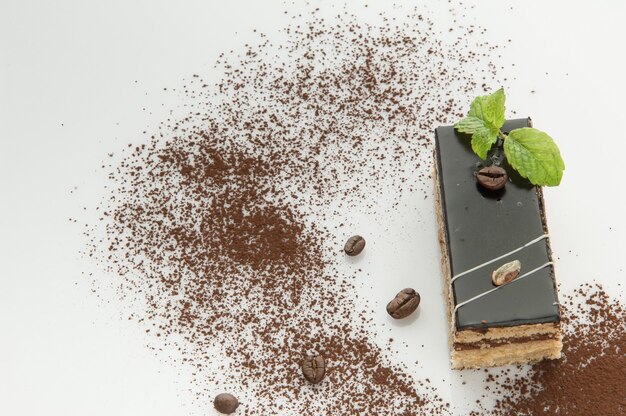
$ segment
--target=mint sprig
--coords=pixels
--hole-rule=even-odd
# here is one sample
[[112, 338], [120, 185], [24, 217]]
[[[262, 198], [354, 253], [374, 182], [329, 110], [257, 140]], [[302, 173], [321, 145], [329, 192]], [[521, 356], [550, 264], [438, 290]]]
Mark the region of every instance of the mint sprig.
[[467, 117], [455, 124], [455, 128], [461, 132], [471, 134], [472, 138], [471, 144], [473, 150], [481, 159], [485, 159], [489, 150], [497, 140], [500, 129], [504, 123], [504, 109], [505, 97], [504, 90], [501, 89], [490, 95], [477, 97], [473, 100]]
[[500, 137], [502, 140], [504, 153], [511, 167], [518, 171], [522, 177], [528, 178], [532, 184], [540, 186], [556, 186], [560, 184], [565, 167], [558, 148], [554, 141], [548, 134], [533, 128], [521, 128], [513, 130], [507, 135], [500, 130], [505, 120], [505, 94], [502, 88], [492, 94], [475, 98], [471, 104], [468, 116], [455, 124], [455, 129], [463, 133], [471, 134], [471, 145], [474, 152], [483, 160], [487, 158], [487, 154]]

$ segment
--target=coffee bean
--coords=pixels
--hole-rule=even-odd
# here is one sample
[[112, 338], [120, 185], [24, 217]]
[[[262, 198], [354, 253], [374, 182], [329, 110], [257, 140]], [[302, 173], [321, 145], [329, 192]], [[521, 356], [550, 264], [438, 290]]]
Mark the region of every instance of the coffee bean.
[[310, 382], [316, 384], [322, 381], [325, 375], [325, 362], [324, 358], [320, 355], [315, 355], [306, 358], [302, 364], [302, 371], [305, 378]]
[[499, 286], [509, 283], [515, 279], [519, 275], [521, 268], [521, 263], [518, 259], [513, 261], [505, 264], [500, 267], [492, 273], [492, 281], [494, 285]]
[[399, 292], [396, 296], [387, 306], [387, 311], [394, 319], [401, 319], [407, 317], [416, 310], [420, 302], [420, 295], [414, 289], [406, 288]]
[[237, 398], [230, 394], [226, 393], [221, 393], [215, 397], [214, 402], [214, 406], [217, 411], [224, 414], [233, 414], [239, 405]]
[[501, 167], [492, 165], [493, 166], [488, 166], [481, 169], [476, 173], [476, 178], [479, 185], [486, 189], [491, 190], [499, 190], [503, 188], [506, 184], [508, 180], [508, 175], [505, 170]]
[[351, 256], [355, 256], [359, 254], [363, 250], [365, 246], [365, 242], [364, 238], [358, 235], [356, 235], [349, 238], [344, 246], [344, 250], [347, 255]]

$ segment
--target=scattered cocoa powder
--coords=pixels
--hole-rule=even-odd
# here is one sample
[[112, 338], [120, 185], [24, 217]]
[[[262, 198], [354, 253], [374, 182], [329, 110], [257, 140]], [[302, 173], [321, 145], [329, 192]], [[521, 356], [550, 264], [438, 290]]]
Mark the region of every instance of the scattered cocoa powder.
[[585, 284], [572, 295], [562, 295], [564, 334], [563, 357], [559, 360], [543, 361], [532, 366], [528, 375], [513, 375], [508, 371], [490, 371], [487, 380], [487, 389], [500, 397], [496, 402], [495, 410], [482, 412], [499, 416], [530, 415], [536, 416], [543, 415], [586, 416], [590, 415], [617, 416], [626, 414], [626, 312], [621, 301], [610, 298], [600, 285]]
[[[87, 233], [93, 238], [89, 253], [120, 278], [115, 282], [121, 297], [134, 307], [130, 316], [167, 346], [179, 348], [183, 362], [195, 368], [199, 399], [208, 405], [217, 391], [211, 390], [228, 375], [228, 390], [242, 400], [237, 414], [368, 415], [449, 414], [449, 408], [427, 381], [417, 381], [371, 340], [374, 329], [363, 311], [356, 310], [354, 276], [341, 276], [333, 266], [339, 251], [325, 243], [337, 231], [324, 228], [325, 219], [368, 199], [368, 209], [376, 211], [373, 201], [390, 187], [401, 192], [426, 191], [431, 171], [431, 139], [433, 128], [461, 117], [465, 104], [452, 97], [468, 97], [485, 88], [485, 78], [494, 76], [496, 68], [485, 60], [494, 48], [473, 38], [476, 27], [458, 25], [456, 40], [443, 42], [440, 29], [419, 11], [398, 20], [381, 15], [377, 25], [366, 24], [344, 11], [326, 21], [316, 10], [285, 29], [286, 43], [272, 44], [262, 34], [260, 43], [219, 59], [224, 77], [213, 87], [196, 75], [179, 90], [188, 99], [188, 116], [163, 122], [145, 144], [134, 147], [111, 174], [112, 194], [102, 207], [105, 236], [100, 238], [97, 225]], [[315, 387], [305, 382], [298, 367], [305, 356], [318, 352], [326, 358], [327, 370], [324, 381]]]

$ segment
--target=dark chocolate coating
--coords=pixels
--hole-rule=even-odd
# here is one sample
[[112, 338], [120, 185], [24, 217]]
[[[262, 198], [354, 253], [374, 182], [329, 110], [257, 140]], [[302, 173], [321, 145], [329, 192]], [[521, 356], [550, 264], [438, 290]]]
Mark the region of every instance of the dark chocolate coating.
[[[505, 161], [500, 165], [507, 170], [510, 179], [505, 188], [499, 191], [487, 191], [477, 186], [474, 172], [480, 167], [481, 159], [472, 152], [470, 135], [456, 132], [452, 126], [436, 128], [436, 161], [439, 171], [439, 184], [441, 195], [451, 272], [453, 276], [517, 248], [542, 235], [546, 229], [541, 192], [518, 174]], [[460, 307], [456, 313], [456, 325], [458, 330], [477, 328], [491, 327], [501, 327], [529, 324], [560, 322], [560, 315], [553, 266], [548, 266], [523, 279], [514, 281], [494, 292]], [[551, 260], [551, 253], [548, 240], [544, 239], [514, 254], [457, 279], [452, 285], [455, 305], [493, 288], [491, 277], [492, 271], [504, 264], [516, 259], [521, 260], [523, 274]], [[508, 120], [501, 129], [505, 132], [529, 125], [530, 119]]]

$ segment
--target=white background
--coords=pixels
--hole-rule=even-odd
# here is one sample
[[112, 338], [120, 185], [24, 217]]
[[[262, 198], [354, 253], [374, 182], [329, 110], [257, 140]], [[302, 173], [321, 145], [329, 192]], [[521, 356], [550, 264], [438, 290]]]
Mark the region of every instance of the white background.
[[[177, 87], [194, 72], [214, 80], [212, 65], [220, 52], [240, 48], [252, 37], [252, 28], [278, 38], [277, 29], [289, 23], [282, 11], [299, 7], [271, 1], [56, 1], [0, 0], [0, 415], [159, 415], [212, 414], [211, 397], [191, 398], [188, 369], [168, 359], [172, 352], [154, 353], [146, 348], [147, 339], [134, 323], [122, 319], [121, 306], [112, 293], [92, 292], [89, 263], [78, 253], [84, 246], [83, 223], [95, 218], [82, 207], [94, 207], [104, 194], [105, 170], [99, 168], [106, 155], [142, 138], [142, 131], [157, 125], [177, 103], [175, 96], [162, 94], [163, 87]], [[621, 299], [626, 233], [623, 169], [626, 159], [624, 55], [626, 2], [520, 1], [482, 0], [472, 8], [456, 8], [487, 29], [486, 38], [500, 44], [512, 38], [503, 54], [503, 62], [516, 62], [515, 67], [506, 66], [508, 105], [519, 116], [532, 115], [535, 125], [550, 133], [560, 146], [567, 168], [561, 187], [546, 190], [549, 222], [562, 292], [570, 291], [582, 282], [596, 280]], [[428, 377], [461, 416], [481, 393], [481, 373], [449, 371], [445, 323], [432, 202], [417, 194], [406, 196], [388, 218], [357, 217], [353, 225], [368, 237], [368, 247], [360, 264], [365, 270], [361, 296], [375, 311], [381, 345], [392, 333], [398, 353], [392, 359], [408, 366], [418, 379]], [[383, 307], [398, 288], [416, 286], [423, 296], [419, 317], [406, 325], [389, 321]], [[451, 21], [448, 2], [430, 1], [429, 10], [435, 21]], [[366, 18], [392, 5], [380, 0], [366, 9], [352, 1], [350, 9]], [[317, 6], [333, 14], [330, 1]]]

